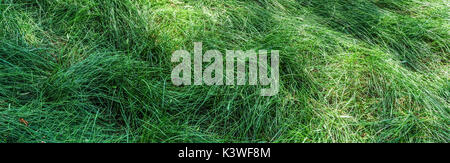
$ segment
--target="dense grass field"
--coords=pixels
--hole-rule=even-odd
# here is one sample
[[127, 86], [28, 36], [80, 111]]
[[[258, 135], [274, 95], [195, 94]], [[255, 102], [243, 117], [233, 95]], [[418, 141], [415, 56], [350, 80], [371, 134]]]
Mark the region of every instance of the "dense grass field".
[[[450, 21], [449, 17], [450, 3], [446, 0], [207, 0], [0, 0], [0, 142], [12, 143], [17, 142], [41, 143], [70, 142], [294, 142], [450, 142], [450, 80], [449, 71]], [[259, 96], [260, 86], [176, 86], [172, 84], [170, 74], [175, 64], [171, 62], [171, 56], [174, 51], [181, 49], [192, 51], [194, 42], [203, 42], [203, 49], [217, 49], [223, 51], [230, 49], [263, 49], [280, 51], [280, 94], [270, 97]]]

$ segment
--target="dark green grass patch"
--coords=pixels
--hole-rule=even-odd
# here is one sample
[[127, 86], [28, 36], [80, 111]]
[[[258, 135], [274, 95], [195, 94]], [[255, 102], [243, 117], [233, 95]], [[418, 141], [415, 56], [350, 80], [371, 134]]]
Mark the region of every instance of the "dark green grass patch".
[[[234, 0], [202, 1], [178, 0], [110, 0], [21, 1], [0, 0], [0, 142], [258, 142], [449, 142], [449, 89], [448, 62], [449, 58], [448, 7], [445, 1], [339, 0], [262, 0], [254, 1]], [[186, 49], [192, 53], [194, 42], [203, 42], [204, 50], [261, 50], [280, 50], [280, 94], [272, 97], [259, 96], [260, 86], [176, 86], [171, 83], [170, 74], [174, 64], [169, 61], [175, 50]]]

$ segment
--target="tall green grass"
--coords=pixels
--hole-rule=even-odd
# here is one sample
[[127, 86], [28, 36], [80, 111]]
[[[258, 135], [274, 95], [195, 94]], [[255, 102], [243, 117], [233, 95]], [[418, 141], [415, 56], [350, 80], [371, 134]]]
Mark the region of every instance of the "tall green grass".
[[[51, 0], [0, 0], [0, 142], [246, 142], [448, 142], [450, 137], [449, 128], [449, 40], [448, 3], [442, 0], [227, 0], [206, 1], [174, 0]], [[171, 53], [183, 48], [192, 51], [194, 42], [203, 42], [203, 49], [217, 49], [223, 52], [228, 49], [253, 49], [280, 50], [280, 94], [272, 97], [260, 97], [258, 86], [175, 86], [171, 83], [170, 74], [174, 64], [170, 62]]]

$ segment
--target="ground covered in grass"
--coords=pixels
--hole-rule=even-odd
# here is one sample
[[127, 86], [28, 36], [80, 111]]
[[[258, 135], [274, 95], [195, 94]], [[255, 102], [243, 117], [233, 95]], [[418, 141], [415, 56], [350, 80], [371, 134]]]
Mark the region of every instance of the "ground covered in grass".
[[[449, 0], [216, 0], [212, 1], [174, 0], [0, 0], [0, 142], [258, 142], [450, 142], [449, 119], [450, 86], [449, 75], [449, 9]], [[178, 49], [192, 50], [195, 42], [203, 42], [204, 49], [238, 49], [249, 50], [253, 49], [280, 50], [280, 92], [277, 96], [263, 97], [259, 95], [259, 86], [191, 86], [177, 87], [172, 84], [170, 77], [174, 64], [170, 62], [171, 54]]]

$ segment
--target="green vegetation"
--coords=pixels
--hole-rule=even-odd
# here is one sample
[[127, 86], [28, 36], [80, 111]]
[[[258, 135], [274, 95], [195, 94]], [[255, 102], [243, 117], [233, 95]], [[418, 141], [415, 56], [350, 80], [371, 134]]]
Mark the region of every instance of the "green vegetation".
[[[450, 125], [449, 27], [449, 5], [447, 0], [217, 0], [211, 1], [175, 0], [0, 0], [0, 142], [219, 142], [450, 142]], [[280, 94], [272, 97], [259, 97], [260, 88], [253, 86], [191, 86], [177, 87], [171, 83], [170, 74], [174, 64], [170, 62], [171, 53], [180, 49], [192, 51], [194, 42], [203, 42], [205, 49], [255, 49], [280, 50]]]

